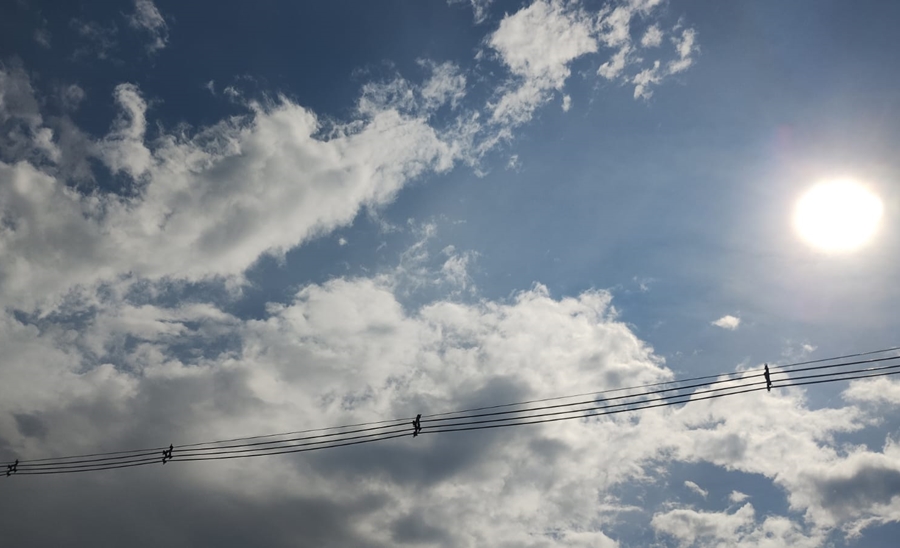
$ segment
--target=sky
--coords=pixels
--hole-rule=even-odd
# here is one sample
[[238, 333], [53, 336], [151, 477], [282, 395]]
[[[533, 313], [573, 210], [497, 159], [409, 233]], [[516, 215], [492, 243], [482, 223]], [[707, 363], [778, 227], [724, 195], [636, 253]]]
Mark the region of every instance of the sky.
[[[900, 345], [900, 158], [900, 37], [895, 30], [900, 4], [879, 1], [463, 0], [284, 2], [130, 0], [79, 2], [15, 0], [0, 11], [0, 461], [180, 444], [381, 420], [725, 373]], [[614, 416], [477, 432], [425, 435], [299, 454], [50, 476], [0, 478], [0, 530], [13, 546], [221, 546], [796, 547], [895, 546], [900, 529], [900, 382], [888, 377], [748, 394]], [[872, 236], [852, 251], [822, 251], [801, 238], [793, 223], [796, 203], [814, 184], [850, 179], [880, 198], [883, 212]]]

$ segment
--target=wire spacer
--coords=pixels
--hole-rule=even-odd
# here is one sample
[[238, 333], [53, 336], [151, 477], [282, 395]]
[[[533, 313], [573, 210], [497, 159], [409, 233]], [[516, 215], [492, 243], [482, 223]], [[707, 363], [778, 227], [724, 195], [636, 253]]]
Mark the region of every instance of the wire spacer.
[[412, 421], [413, 431], [413, 437], [417, 437], [419, 433], [422, 429], [420, 422], [421, 417], [422, 415], [421, 414], [417, 414], [416, 418]]

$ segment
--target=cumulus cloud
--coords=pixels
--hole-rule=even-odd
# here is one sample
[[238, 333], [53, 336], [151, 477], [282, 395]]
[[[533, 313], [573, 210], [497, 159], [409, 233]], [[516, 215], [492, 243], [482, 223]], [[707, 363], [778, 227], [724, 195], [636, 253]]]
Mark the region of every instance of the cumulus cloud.
[[[427, 114], [406, 114], [371, 97], [361, 108], [360, 121], [332, 127], [333, 136], [326, 142], [314, 136], [323, 129], [315, 114], [283, 97], [269, 104], [249, 104], [250, 114], [199, 130], [194, 136], [163, 134], [149, 141], [147, 134], [147, 103], [137, 86], [122, 83], [113, 94], [121, 110], [109, 133], [90, 148], [111, 170], [130, 177], [133, 197], [109, 194], [86, 196], [73, 191], [51, 173], [28, 163], [1, 163], [0, 175], [11, 183], [1, 186], [3, 216], [10, 228], [0, 235], [0, 245], [13, 260], [0, 265], [4, 295], [23, 306], [41, 295], [61, 295], [72, 287], [128, 275], [158, 279], [168, 276], [196, 280], [219, 276], [238, 276], [263, 253], [280, 254], [316, 235], [352, 221], [361, 207], [387, 203], [406, 182], [428, 171], [446, 171], [463, 152], [452, 131], [441, 134], [427, 123]], [[6, 101], [4, 105], [18, 104], [16, 118], [26, 120], [35, 146], [54, 156], [53, 143], [43, 128], [24, 76], [5, 73], [4, 97], [23, 97], [22, 102]]]
[[675, 539], [679, 546], [731, 546], [743, 548], [761, 547], [794, 546], [809, 548], [820, 546], [825, 536], [820, 532], [806, 532], [802, 526], [782, 517], [767, 517], [760, 523], [756, 518], [756, 512], [751, 504], [745, 504], [733, 513], [721, 512], [706, 512], [689, 509], [676, 509], [655, 515], [650, 523], [655, 530]]
[[737, 329], [741, 322], [740, 318], [735, 316], [730, 315], [726, 315], [710, 323], [720, 328], [733, 331]]
[[[68, 184], [62, 133], [47, 127], [25, 71], [0, 70], [0, 121], [10, 142], [0, 163], [0, 364], [0, 459], [164, 445], [373, 420], [672, 380], [673, 374], [615, 313], [610, 292], [598, 289], [557, 297], [539, 283], [506, 299], [479, 298], [470, 273], [478, 255], [449, 245], [434, 253], [436, 226], [425, 222], [397, 266], [369, 275], [306, 283], [251, 318], [229, 312], [226, 304], [178, 287], [198, 284], [227, 293], [262, 255], [278, 255], [350, 223], [362, 208], [383, 206], [417, 177], [449, 170], [472, 151], [471, 126], [456, 121], [437, 126], [435, 112], [462, 112], [468, 81], [456, 64], [425, 63], [430, 74], [422, 85], [398, 79], [366, 85], [351, 120], [330, 123], [288, 98], [245, 104], [246, 113], [191, 132], [152, 131], [152, 102], [136, 84], [122, 83], [112, 93], [119, 112], [106, 135], [87, 139], [84, 155], [103, 163], [123, 186], [121, 192], [81, 191]], [[639, 512], [610, 493], [657, 481], [666, 464], [699, 462], [764, 478], [780, 488], [803, 523], [776, 516], [759, 517], [749, 503], [733, 511], [702, 512], [673, 503], [650, 510], [652, 528], [682, 544], [819, 546], [834, 527], [852, 535], [874, 524], [898, 520], [897, 445], [889, 440], [880, 451], [838, 446], [835, 436], [864, 429], [873, 419], [861, 404], [876, 400], [876, 388], [854, 383], [842, 408], [810, 408], [801, 390], [759, 393], [606, 417], [458, 435], [429, 435], [299, 457], [271, 457], [258, 467], [235, 461], [129, 470], [127, 474], [62, 477], [53, 489], [37, 490], [25, 477], [2, 480], [21, 512], [0, 514], [5, 538], [53, 546], [105, 516], [110, 525], [90, 530], [97, 544], [113, 544], [139, 530], [158, 542], [331, 546], [439, 543], [443, 545], [615, 546], [616, 514]], [[512, 124], [563, 87], [573, 60], [606, 47], [616, 53], [632, 43], [628, 20], [649, 15], [658, 2], [644, 0], [589, 14], [576, 4], [537, 2], [507, 17], [488, 41], [515, 79], [498, 96], [492, 117], [508, 93], [525, 94], [500, 117]], [[681, 32], [675, 63], [688, 59], [697, 46]], [[636, 59], [627, 55], [611, 77], [632, 78]], [[441, 294], [418, 300], [406, 298], [415, 287], [441, 287]], [[66, 527], [41, 527], [46, 515], [67, 516]], [[662, 60], [653, 66], [660, 73], [686, 69]], [[545, 52], [521, 38], [532, 30]], [[160, 521], [147, 528], [148, 503]], [[687, 481], [684, 486], [705, 497], [702, 487]], [[732, 492], [730, 502], [740, 505], [747, 496]], [[123, 481], [132, 496], [121, 498]]]
[[[100, 303], [88, 325], [76, 332], [41, 330], [5, 317], [0, 339], [16, 356], [4, 364], [4, 375], [21, 381], [0, 386], [0, 429], [4, 456], [80, 451], [86, 448], [227, 437], [273, 430], [287, 430], [533, 397], [581, 390], [584, 384], [601, 387], [669, 378], [648, 349], [614, 316], [608, 292], [591, 291], [572, 298], [552, 299], [543, 286], [519, 293], [511, 302], [462, 303], [442, 299], [408, 311], [381, 279], [338, 279], [300, 289], [290, 303], [269, 306], [265, 319], [242, 321], [207, 306], [169, 308]], [[315, 545], [341, 544], [351, 538], [378, 545], [435, 538], [450, 546], [504, 541], [525, 544], [562, 535], [560, 546], [616, 545], [597, 525], [593, 502], [601, 491], [641, 472], [633, 458], [648, 448], [625, 443], [633, 423], [572, 421], [562, 426], [462, 437], [422, 436], [416, 440], [300, 459], [270, 459], [264, 468], [225, 464], [206, 467], [167, 467], [163, 476], [131, 475], [131, 490], [153, 498], [157, 486], [198, 508], [211, 491], [230, 504], [214, 508], [212, 515], [250, 518], [270, 514], [275, 507], [321, 509], [280, 523], [271, 533], [288, 540], [311, 527], [310, 520], [328, 519], [332, 526], [310, 542]], [[114, 503], [105, 487], [86, 493], [81, 502], [120, 518], [124, 528], [139, 525], [141, 496]], [[217, 336], [239, 343], [208, 356], [175, 353], [174, 347], [198, 338], [208, 340]], [[213, 534], [213, 522], [190, 523], [174, 517], [159, 531], [167, 536]], [[2, 517], [7, 538], [36, 538], [33, 524]], [[37, 504], [37, 492], [11, 481], [12, 495], [26, 508]], [[82, 368], [87, 350], [113, 357], [117, 363]], [[238, 475], [242, 480], [232, 485], [222, 479]], [[598, 438], [611, 449], [595, 451]], [[446, 526], [465, 521], [466, 529]], [[53, 496], [39, 504], [55, 506]], [[574, 524], [559, 532], [562, 521]]]
[[134, 28], [142, 31], [149, 35], [151, 41], [146, 46], [148, 53], [154, 53], [164, 48], [168, 41], [168, 26], [164, 18], [152, 0], [134, 0], [134, 11], [126, 17], [129, 25]]
[[842, 526], [852, 535], [858, 535], [863, 528], [874, 524], [900, 521], [900, 447], [890, 439], [881, 453], [860, 449], [854, 450], [846, 458], [812, 467], [799, 476], [805, 489], [795, 497], [806, 503], [806, 498], [811, 501], [807, 508], [807, 516], [817, 523], [832, 527]]
[[879, 379], [858, 380], [852, 381], [847, 389], [841, 394], [844, 399], [852, 402], [884, 404], [900, 404], [900, 383], [886, 378], [877, 378]]

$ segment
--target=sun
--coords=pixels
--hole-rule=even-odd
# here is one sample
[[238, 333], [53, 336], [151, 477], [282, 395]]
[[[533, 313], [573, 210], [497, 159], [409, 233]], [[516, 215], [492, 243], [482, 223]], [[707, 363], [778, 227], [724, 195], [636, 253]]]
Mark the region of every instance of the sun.
[[804, 194], [797, 203], [794, 218], [794, 225], [801, 238], [812, 246], [824, 252], [837, 253], [852, 251], [869, 242], [877, 230], [884, 208], [879, 197], [859, 183], [849, 180], [836, 180], [817, 184]]

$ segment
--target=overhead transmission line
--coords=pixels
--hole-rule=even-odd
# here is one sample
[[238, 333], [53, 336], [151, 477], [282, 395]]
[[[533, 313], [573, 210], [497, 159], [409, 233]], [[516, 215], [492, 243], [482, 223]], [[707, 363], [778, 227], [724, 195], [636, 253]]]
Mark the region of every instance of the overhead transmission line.
[[[781, 365], [766, 366], [764, 371], [750, 370], [703, 376], [579, 394], [472, 408], [407, 418], [369, 422], [179, 445], [176, 452], [174, 446], [34, 459], [5, 463], [6, 473], [0, 467], [0, 476], [63, 474], [135, 467], [170, 462], [190, 462], [235, 459], [305, 452], [378, 442], [412, 435], [445, 433], [529, 425], [602, 416], [671, 406], [776, 388], [836, 382], [900, 374], [900, 346], [880, 350]], [[890, 353], [895, 355], [847, 361], [840, 360]], [[547, 403], [582, 398], [566, 403]], [[796, 373], [818, 373], [796, 376]]]

